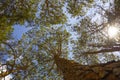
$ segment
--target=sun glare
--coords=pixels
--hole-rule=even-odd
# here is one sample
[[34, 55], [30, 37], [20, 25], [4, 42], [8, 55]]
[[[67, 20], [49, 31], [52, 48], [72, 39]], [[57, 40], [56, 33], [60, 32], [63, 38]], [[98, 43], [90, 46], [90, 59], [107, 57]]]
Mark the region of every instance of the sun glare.
[[108, 34], [110, 38], [114, 38], [117, 37], [118, 31], [119, 30], [115, 27], [109, 27], [108, 30]]

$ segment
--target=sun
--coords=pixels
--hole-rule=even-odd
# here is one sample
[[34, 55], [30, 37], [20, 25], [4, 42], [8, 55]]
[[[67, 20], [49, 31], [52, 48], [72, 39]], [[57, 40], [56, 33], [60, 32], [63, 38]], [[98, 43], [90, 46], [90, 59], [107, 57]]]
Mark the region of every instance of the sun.
[[114, 38], [117, 37], [118, 31], [119, 30], [115, 27], [109, 27], [108, 30], [108, 34], [110, 38]]

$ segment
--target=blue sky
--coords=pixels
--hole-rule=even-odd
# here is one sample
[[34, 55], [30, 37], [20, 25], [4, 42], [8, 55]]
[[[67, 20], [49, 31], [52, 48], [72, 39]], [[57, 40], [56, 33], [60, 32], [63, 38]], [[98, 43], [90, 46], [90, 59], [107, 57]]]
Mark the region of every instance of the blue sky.
[[27, 32], [27, 31], [31, 29], [30, 27], [26, 27], [23, 25], [14, 25], [14, 30], [12, 35], [15, 40], [20, 40], [21, 39], [23, 34]]

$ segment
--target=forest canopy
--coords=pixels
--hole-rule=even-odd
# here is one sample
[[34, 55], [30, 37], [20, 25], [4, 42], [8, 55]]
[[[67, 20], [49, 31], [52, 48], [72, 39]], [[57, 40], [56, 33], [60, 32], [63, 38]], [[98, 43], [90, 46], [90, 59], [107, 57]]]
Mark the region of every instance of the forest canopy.
[[[107, 80], [110, 79], [103, 76], [109, 75], [103, 70], [107, 70], [102, 68], [102, 71], [99, 71], [101, 68], [101, 64], [109, 62], [119, 61], [120, 57], [120, 25], [119, 27], [120, 15], [120, 0], [114, 0], [113, 1], [107, 0], [98, 0], [100, 1], [94, 0], [0, 0], [0, 79], [6, 78], [8, 75], [13, 80], [64, 80], [69, 80], [68, 74], [69, 76], [75, 71], [77, 66], [86, 66], [82, 70], [87, 70], [92, 69], [95, 71], [99, 72], [99, 76], [95, 74], [98, 77], [92, 76], [88, 77], [95, 77], [91, 79], [99, 80], [103, 80], [103, 78]], [[27, 25], [27, 27], [31, 27], [31, 29], [23, 35], [21, 39], [16, 41], [12, 36], [12, 33], [14, 29], [13, 26], [17, 24], [23, 26]], [[119, 74], [120, 72], [117, 72], [118, 74], [112, 75], [113, 80], [117, 80], [116, 75], [120, 78]], [[81, 79], [86, 80], [87, 76], [83, 79], [83, 75]], [[69, 69], [70, 73], [65, 72]], [[98, 65], [98, 67], [93, 66], [90, 65]], [[70, 80], [77, 80], [76, 78], [72, 79]], [[118, 70], [114, 70], [115, 73]], [[91, 72], [89, 75], [93, 75]], [[103, 66], [106, 67], [106, 65]], [[100, 69], [97, 68], [100, 67]]]

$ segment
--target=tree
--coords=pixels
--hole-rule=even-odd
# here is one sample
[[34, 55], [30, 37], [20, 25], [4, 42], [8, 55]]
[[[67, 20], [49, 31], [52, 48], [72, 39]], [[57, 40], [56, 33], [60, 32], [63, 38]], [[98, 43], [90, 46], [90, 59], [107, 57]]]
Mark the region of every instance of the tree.
[[[101, 13], [99, 12], [100, 15], [98, 15], [102, 17], [102, 21], [98, 23], [95, 21], [96, 22], [91, 22], [91, 17], [92, 15], [87, 17], [79, 22], [81, 24], [77, 25], [77, 29], [76, 26], [73, 28], [76, 28], [77, 33], [80, 34], [78, 38], [78, 41], [75, 42], [79, 45], [74, 49], [78, 49], [74, 51], [75, 55], [78, 57], [79, 56], [77, 55], [82, 56], [82, 54], [76, 54], [77, 53], [81, 53], [94, 54], [101, 53], [110, 52], [119, 51], [120, 47], [119, 49], [119, 34], [118, 32], [118, 37], [114, 38], [110, 38], [108, 34], [107, 33], [107, 28], [109, 28], [109, 26], [116, 26], [114, 25], [118, 24], [119, 18], [114, 16], [117, 16], [118, 11], [116, 7], [116, 3], [116, 0], [115, 0], [114, 3], [112, 3], [113, 4], [115, 5], [114, 7], [109, 6], [111, 7], [109, 7], [109, 9], [111, 8], [111, 10], [107, 10], [103, 9], [105, 8], [96, 4], [96, 7], [98, 7], [98, 10], [102, 10]], [[119, 28], [117, 25], [116, 27], [119, 29]], [[94, 57], [89, 57], [92, 58], [93, 58]], [[112, 4], [110, 3], [110, 5]], [[92, 60], [94, 59], [90, 59]]]
[[10, 31], [11, 33], [13, 28], [11, 27], [15, 24], [24, 24], [25, 21], [31, 22], [35, 18], [35, 14], [37, 10], [37, 6], [35, 5], [37, 5], [36, 0], [35, 1], [31, 0], [28, 1], [24, 0], [3, 0], [5, 1], [1, 0], [0, 1], [0, 18], [1, 16], [0, 20], [1, 24], [0, 22], [0, 31], [1, 29], [0, 34], [1, 34], [0, 38], [0, 41], [4, 40], [3, 41], [8, 39], [9, 37]]
[[[54, 72], [55, 72], [54, 70], [51, 72], [50, 72], [53, 67], [54, 69], [55, 62], [53, 61], [54, 55], [60, 55], [62, 53], [63, 56], [67, 55], [66, 48], [67, 50], [67, 37], [70, 35], [64, 30], [65, 31], [60, 30], [61, 27], [57, 29], [52, 29], [48, 31], [49, 30], [42, 31], [44, 30], [38, 30], [36, 33], [36, 29], [28, 32], [29, 34], [24, 36], [24, 38], [18, 43], [20, 44], [15, 43], [14, 45], [16, 49], [13, 49], [12, 47], [12, 51], [7, 52], [9, 56], [14, 56], [14, 60], [6, 61], [6, 64], [3, 65], [9, 66], [13, 65], [14, 69], [12, 70], [11, 69], [13, 68], [8, 69], [8, 71], [9, 71], [13, 71], [9, 73], [14, 76], [15, 79], [19, 78], [20, 79], [24, 79], [35, 78], [40, 79], [44, 79], [48, 78], [45, 76], [48, 76], [50, 80], [55, 78], [57, 79], [61, 78], [56, 76]], [[2, 74], [1, 72], [1, 78], [9, 74], [7, 72], [3, 72]], [[22, 76], [17, 76], [18, 74], [18, 73]], [[49, 77], [49, 76], [53, 76], [53, 78]], [[34, 37], [30, 37], [33, 36], [34, 34]], [[11, 48], [10, 44], [9, 47]], [[32, 34], [29, 33], [33, 32], [32, 33]], [[36, 73], [36, 74], [33, 73], [37, 72]], [[52, 67], [49, 67], [50, 66]]]
[[[109, 11], [98, 5], [94, 5], [99, 8], [98, 9], [98, 10], [102, 10], [101, 14], [103, 19], [101, 23], [93, 22], [91, 16], [82, 15], [84, 18], [80, 20], [81, 21], [72, 28], [77, 32], [78, 36], [76, 41], [72, 40], [70, 41], [70, 36], [69, 31], [66, 30], [66, 26], [68, 26], [65, 21], [66, 21], [65, 13], [62, 17], [58, 16], [56, 11], [58, 10], [59, 15], [63, 15], [63, 11], [61, 10], [61, 6], [62, 7], [66, 8], [68, 13], [72, 14], [72, 17], [77, 17], [81, 16], [81, 10], [85, 11], [86, 6], [88, 10], [88, 3], [92, 8], [91, 1], [91, 0], [82, 1], [76, 0], [69, 1], [69, 0], [54, 1], [45, 0], [42, 5], [40, 3], [41, 8], [41, 12], [39, 13], [39, 17], [35, 19], [37, 26], [25, 34], [21, 40], [17, 42], [13, 42], [5, 43], [7, 42], [3, 43], [9, 47], [2, 46], [1, 44], [1, 51], [3, 52], [7, 52], [6, 54], [14, 58], [12, 59], [7, 61], [3, 64], [4, 63], [1, 63], [2, 67], [4, 66], [8, 66], [6, 71], [4, 71], [0, 73], [0, 77], [4, 77], [10, 74], [13, 76], [13, 79], [18, 79], [18, 78], [22, 80], [25, 79], [44, 79], [42, 80], [50, 79], [54, 79], [75, 80], [81, 79], [86, 80], [90, 79], [99, 80], [119, 80], [120, 78], [119, 73], [120, 75], [119, 68], [120, 62], [118, 61], [110, 61], [113, 60], [119, 60], [119, 56], [117, 56], [113, 54], [106, 54], [109, 52], [119, 51], [120, 49], [120, 44], [119, 46], [120, 37], [116, 38], [110, 39], [107, 33], [106, 34], [107, 29], [106, 29], [108, 24], [110, 25], [116, 22], [119, 18], [114, 16], [116, 15], [115, 14], [118, 9], [119, 4], [117, 4], [117, 2], [119, 0], [115, 0], [114, 5], [110, 11]], [[73, 52], [74, 60], [76, 61], [70, 60], [69, 60], [68, 56], [70, 52], [69, 47], [69, 46], [71, 42], [73, 45]], [[105, 3], [107, 3], [103, 0], [100, 0]], [[81, 8], [76, 8], [76, 6], [78, 6]], [[97, 3], [95, 2], [92, 1], [93, 3]], [[53, 16], [55, 17], [53, 20]], [[59, 17], [59, 19], [55, 18]], [[102, 60], [100, 59], [103, 58]]]

